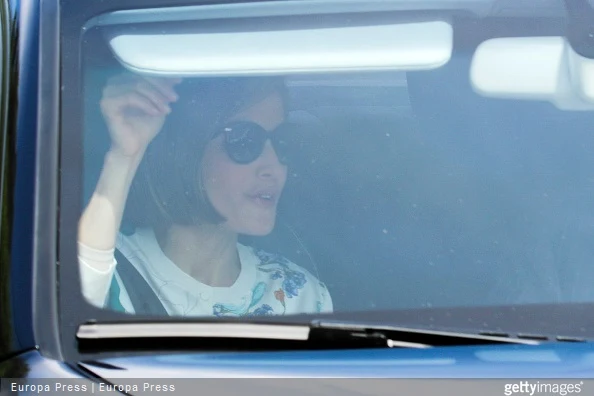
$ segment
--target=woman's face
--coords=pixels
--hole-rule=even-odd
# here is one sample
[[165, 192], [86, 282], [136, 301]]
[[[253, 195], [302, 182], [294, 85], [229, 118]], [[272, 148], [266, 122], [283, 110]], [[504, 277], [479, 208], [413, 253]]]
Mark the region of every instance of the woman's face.
[[[269, 139], [266, 143], [262, 154], [254, 161], [248, 164], [238, 164], [228, 157], [223, 146], [224, 135], [220, 134], [207, 145], [202, 165], [202, 177], [208, 198], [218, 213], [226, 219], [225, 226], [237, 233], [249, 235], [265, 235], [271, 232], [275, 224], [277, 205], [287, 178], [287, 167], [280, 162]], [[282, 97], [279, 93], [274, 93], [251, 105], [227, 121], [250, 121], [258, 124], [268, 131], [272, 131], [284, 121], [284, 113]]]

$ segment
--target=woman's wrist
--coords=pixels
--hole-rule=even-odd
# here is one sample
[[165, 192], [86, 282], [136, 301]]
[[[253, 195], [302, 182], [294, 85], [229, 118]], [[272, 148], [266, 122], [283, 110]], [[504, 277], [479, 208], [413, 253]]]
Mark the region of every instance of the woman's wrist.
[[128, 189], [142, 159], [144, 152], [133, 155], [127, 155], [116, 149], [111, 148], [105, 155], [103, 170], [98, 183], [96, 191], [103, 195], [112, 196], [121, 199], [127, 195]]
[[141, 150], [131, 155], [124, 152], [116, 147], [112, 147], [106, 154], [106, 162], [116, 164], [127, 166], [125, 165], [137, 165], [141, 160], [144, 154], [145, 150]]

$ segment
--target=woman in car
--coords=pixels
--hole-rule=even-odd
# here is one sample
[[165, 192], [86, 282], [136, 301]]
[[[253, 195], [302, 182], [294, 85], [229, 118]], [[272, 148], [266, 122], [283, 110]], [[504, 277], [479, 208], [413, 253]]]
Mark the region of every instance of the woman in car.
[[[284, 83], [282, 79], [271, 77], [180, 80], [121, 75], [109, 80], [103, 92], [101, 108], [112, 141], [95, 190], [81, 217], [79, 228], [79, 263], [84, 297], [95, 305], [132, 313], [140, 310], [132, 304], [140, 285], [132, 287], [123, 280], [123, 273], [138, 271], [169, 316], [207, 316], [282, 315], [333, 311], [332, 300], [325, 285], [304, 269], [282, 257], [240, 244], [238, 235], [264, 236], [271, 232], [275, 224], [277, 206], [287, 178], [287, 134], [292, 133], [285, 123]], [[125, 208], [135, 219], [135, 230], [129, 233], [120, 232]]]

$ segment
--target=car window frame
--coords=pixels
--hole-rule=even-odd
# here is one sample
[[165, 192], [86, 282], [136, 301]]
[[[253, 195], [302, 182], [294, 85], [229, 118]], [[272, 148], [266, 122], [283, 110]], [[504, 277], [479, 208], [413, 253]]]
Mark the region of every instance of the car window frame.
[[11, 21], [10, 15], [11, 9], [7, 0], [2, 0], [0, 4], [0, 134], [0, 311], [2, 315], [3, 323], [0, 329], [0, 358], [13, 352], [13, 346], [9, 315], [11, 315], [11, 306], [9, 298], [10, 282], [10, 246], [11, 211], [10, 188], [11, 182], [10, 178], [11, 168], [9, 162], [13, 155], [10, 149], [13, 143], [10, 134], [8, 118], [11, 83], [10, 74], [11, 44], [11, 37], [10, 33]]
[[59, 71], [60, 40], [59, 35], [59, 14], [60, 4], [59, 0], [42, 0], [37, 9], [39, 13], [37, 21], [38, 47], [33, 49], [37, 54], [37, 80], [34, 85], [37, 90], [35, 97], [37, 102], [36, 111], [36, 156], [35, 169], [34, 222], [32, 248], [33, 286], [32, 290], [33, 328], [36, 343], [41, 354], [46, 357], [59, 360], [63, 358], [60, 339], [59, 280], [58, 234], [59, 156], [60, 150], [59, 117], [61, 77]]
[[[61, 28], [62, 48], [62, 63], [60, 72], [63, 81], [61, 87], [62, 101], [60, 110], [62, 133], [67, 132], [61, 142], [61, 163], [72, 161], [83, 163], [81, 147], [83, 138], [80, 132], [84, 124], [82, 117], [83, 111], [82, 97], [81, 56], [81, 36], [84, 25], [89, 19], [106, 11], [113, 11], [123, 6], [107, 1], [85, 7], [79, 4], [79, 0], [63, 0], [62, 7], [72, 7], [69, 11], [76, 15], [63, 21]], [[60, 262], [65, 263], [64, 268], [68, 268], [68, 272], [62, 271], [59, 281], [65, 283], [79, 284], [79, 276], [78, 267], [72, 263], [77, 263], [76, 251], [73, 247], [76, 236], [76, 227], [81, 209], [81, 201], [78, 195], [83, 189], [81, 175], [75, 172], [69, 172], [61, 175], [60, 207], [67, 207], [68, 210], [60, 211], [59, 223], [67, 228], [61, 229], [59, 242]], [[60, 305], [70, 307], [60, 313], [62, 322], [62, 332], [61, 336], [65, 356], [78, 356], [74, 340], [77, 327], [84, 318], [81, 312], [97, 321], [105, 320], [114, 321], [131, 319], [130, 315], [99, 309], [85, 302], [81, 292], [75, 288], [67, 293], [60, 293]], [[136, 4], [141, 4], [146, 7], [163, 6], [169, 5], [164, 0], [148, 0], [127, 3], [126, 7], [132, 7]], [[469, 318], [475, 318], [485, 314], [484, 307], [473, 307], [464, 310], [462, 314]], [[318, 316], [301, 315], [282, 320], [299, 322], [306, 321]], [[141, 315], [133, 315], [134, 321], [155, 320], [155, 318]], [[368, 312], [369, 316], [380, 320], [385, 313], [379, 312]], [[399, 317], [410, 319], [414, 313], [402, 312]], [[279, 318], [258, 318], [259, 321], [279, 321]], [[198, 2], [185, 0], [176, 5], [197, 3]], [[441, 310], [427, 310], [427, 315], [433, 315]], [[351, 312], [340, 313], [344, 318], [355, 313]], [[169, 318], [158, 318], [157, 321], [167, 321]], [[200, 318], [196, 320], [209, 320], [209, 318]], [[237, 320], [245, 321], [245, 317]], [[445, 317], [441, 316], [445, 323]]]

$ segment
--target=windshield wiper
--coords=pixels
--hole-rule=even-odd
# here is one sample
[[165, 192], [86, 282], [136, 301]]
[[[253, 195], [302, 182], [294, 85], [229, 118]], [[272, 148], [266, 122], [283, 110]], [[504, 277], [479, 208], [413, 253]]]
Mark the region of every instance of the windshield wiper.
[[326, 321], [314, 321], [308, 324], [273, 323], [203, 322], [172, 322], [144, 322], [88, 323], [78, 327], [77, 336], [79, 351], [85, 353], [129, 350], [140, 351], [174, 350], [185, 351], [244, 351], [353, 349], [364, 348], [428, 348], [444, 346], [503, 344], [516, 344], [537, 345], [542, 341], [518, 339], [502, 336], [493, 336], [476, 334], [363, 324]]

